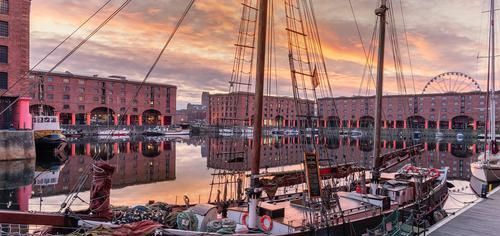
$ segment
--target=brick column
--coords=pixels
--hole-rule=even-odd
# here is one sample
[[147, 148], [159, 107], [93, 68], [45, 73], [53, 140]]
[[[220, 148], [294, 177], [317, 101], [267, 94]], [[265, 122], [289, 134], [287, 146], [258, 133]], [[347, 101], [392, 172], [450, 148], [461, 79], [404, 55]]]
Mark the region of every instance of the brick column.
[[356, 123], [357, 123], [356, 126], [356, 128], [360, 128], [360, 120], [358, 119]]
[[448, 121], [448, 129], [450, 129], [451, 131], [452, 127], [452, 122], [450, 121]]
[[407, 120], [405, 118], [404, 123], [404, 129], [407, 129]]
[[394, 130], [396, 127], [397, 129], [397, 120], [392, 121], [394, 122], [393, 125]]
[[427, 129], [428, 129], [428, 120], [425, 120], [425, 123], [424, 128]]
[[76, 114], [75, 113], [71, 113], [71, 125], [76, 125]]
[[439, 129], [440, 129], [440, 120], [437, 120], [436, 123], [436, 128]]
[[387, 124], [387, 120], [384, 120], [383, 123], [385, 129], [389, 128], [388, 127]]
[[473, 120], [473, 130], [477, 130], [477, 121]]
[[142, 126], [142, 115], [138, 115], [138, 125], [141, 126]]
[[89, 125], [91, 124], [91, 114], [90, 113], [86, 113], [86, 124]]
[[91, 150], [90, 143], [87, 143], [86, 145], [85, 152], [87, 156], [90, 156], [91, 154]]
[[114, 125], [117, 126], [118, 124], [118, 115], [116, 114], [113, 116], [114, 120]]
[[131, 122], [130, 119], [130, 115], [127, 114], [126, 117], [126, 123], [129, 127]]

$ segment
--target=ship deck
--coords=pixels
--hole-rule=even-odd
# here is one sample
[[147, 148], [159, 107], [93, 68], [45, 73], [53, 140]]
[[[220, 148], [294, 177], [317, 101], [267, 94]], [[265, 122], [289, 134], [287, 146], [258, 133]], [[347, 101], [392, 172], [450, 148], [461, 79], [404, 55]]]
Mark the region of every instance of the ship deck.
[[[273, 221], [280, 223], [296, 230], [297, 230], [303, 227], [311, 216], [320, 218], [320, 210], [312, 209], [306, 207], [298, 204], [295, 204], [294, 201], [280, 201], [282, 202], [266, 203], [261, 204], [261, 207], [265, 207], [265, 205], [273, 205], [274, 208], [284, 208], [285, 212], [284, 217], [274, 218]], [[382, 212], [381, 208], [366, 202], [356, 200], [351, 197], [349, 192], [338, 192], [340, 205], [343, 213], [346, 220], [354, 221], [382, 213], [385, 214], [387, 210]], [[242, 207], [235, 207], [229, 209], [231, 210], [241, 212], [247, 212], [248, 208], [244, 206]], [[398, 207], [396, 202], [391, 202], [391, 206], [388, 212]], [[338, 223], [342, 223], [341, 219]], [[375, 198], [377, 196], [370, 196]]]
[[481, 199], [461, 210], [454, 215], [446, 218], [441, 222], [435, 225], [429, 229], [429, 235], [433, 236], [464, 235], [497, 235], [500, 230], [500, 224], [497, 223], [500, 216], [500, 187], [498, 187], [490, 193], [487, 198]]

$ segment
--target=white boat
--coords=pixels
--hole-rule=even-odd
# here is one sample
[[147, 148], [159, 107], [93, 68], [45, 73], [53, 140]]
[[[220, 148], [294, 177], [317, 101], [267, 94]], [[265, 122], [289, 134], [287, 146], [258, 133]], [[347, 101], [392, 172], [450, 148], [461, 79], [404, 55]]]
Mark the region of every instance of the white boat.
[[[498, 153], [498, 149], [496, 141], [496, 128], [495, 124], [496, 118], [495, 79], [495, 52], [496, 54], [494, 43], [494, 28], [493, 28], [495, 17], [495, 10], [494, 1], [491, 1], [490, 10], [490, 16], [489, 49], [488, 55], [493, 55], [488, 61], [488, 68], [491, 72], [488, 77], [488, 84], [491, 86], [487, 88], [487, 97], [490, 106], [486, 124], [490, 125], [485, 127], [486, 140], [484, 143], [485, 147], [483, 152], [478, 155], [478, 160], [470, 164], [471, 169], [471, 187], [480, 186], [472, 184], [473, 181], [479, 180], [488, 185], [495, 182], [500, 182], [500, 156]], [[482, 189], [472, 189], [478, 194], [485, 197], [485, 191]]]
[[291, 128], [293, 129], [287, 129], [284, 131], [284, 135], [290, 136], [294, 136], [299, 135], [299, 131], [297, 129]]
[[457, 133], [456, 138], [456, 140], [460, 142], [464, 140], [464, 134], [460, 133]]
[[439, 140], [442, 139], [443, 139], [444, 135], [442, 132], [438, 131], [435, 133], [435, 138]]
[[124, 128], [122, 129], [117, 129], [99, 130], [98, 132], [98, 136], [129, 136], [130, 134], [130, 130]]
[[362, 131], [358, 130], [352, 130], [350, 134], [351, 137], [354, 138], [359, 138], [363, 136], [363, 135]]
[[284, 134], [284, 130], [279, 128], [274, 128], [271, 130], [271, 134], [274, 135], [282, 135]]
[[489, 152], [491, 151], [487, 151], [479, 154], [479, 161], [471, 163], [471, 175], [480, 180], [487, 183], [500, 181], [500, 153], [493, 154]]
[[219, 129], [219, 135], [224, 136], [232, 136], [234, 134], [234, 130], [231, 128], [223, 128]]

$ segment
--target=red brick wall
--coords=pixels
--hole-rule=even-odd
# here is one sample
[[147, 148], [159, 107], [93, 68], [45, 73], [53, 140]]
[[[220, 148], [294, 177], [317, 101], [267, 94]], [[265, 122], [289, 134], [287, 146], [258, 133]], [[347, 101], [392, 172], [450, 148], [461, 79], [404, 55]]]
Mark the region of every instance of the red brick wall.
[[[0, 71], [8, 73], [8, 85], [10, 87], [22, 76], [29, 70], [29, 60], [30, 38], [30, 12], [31, 0], [9, 0], [9, 11], [8, 15], [0, 14], [0, 21], [7, 21], [9, 25], [9, 36], [6, 38], [0, 36], [0, 45], [7, 46], [9, 51], [8, 64], [0, 64]], [[28, 87], [30, 82], [26, 80], [14, 87], [7, 95], [17, 96], [21, 94], [24, 88]], [[2, 90], [1, 94], [6, 90]]]

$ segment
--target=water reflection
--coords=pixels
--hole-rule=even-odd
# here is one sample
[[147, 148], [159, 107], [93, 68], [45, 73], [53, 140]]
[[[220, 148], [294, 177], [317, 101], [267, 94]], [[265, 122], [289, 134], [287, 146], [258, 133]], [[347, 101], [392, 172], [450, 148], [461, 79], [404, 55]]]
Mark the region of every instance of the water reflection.
[[[37, 180], [36, 188], [34, 192], [34, 196], [49, 196], [68, 193], [78, 182], [81, 175], [87, 167], [93, 163], [93, 158], [103, 160], [116, 167], [116, 170], [113, 176], [113, 188], [119, 188], [134, 185], [158, 182], [163, 181], [175, 180], [176, 176], [176, 170], [175, 141], [165, 140], [148, 140], [139, 138], [134, 140], [124, 141], [117, 140], [105, 142], [103, 140], [89, 139], [70, 140], [67, 152], [69, 159], [65, 162], [58, 165], [54, 165], [42, 172]], [[90, 189], [91, 184], [88, 180], [81, 190], [84, 191]]]
[[0, 162], [0, 175], [2, 179], [0, 182], [0, 209], [28, 211], [28, 202], [31, 194], [32, 182], [34, 177], [35, 163], [35, 159], [30, 160], [26, 160], [6, 161]]
[[[450, 167], [449, 178], [453, 178], [467, 180], [470, 178], [470, 171], [468, 167], [473, 156], [477, 153], [481, 151], [481, 145], [478, 145], [471, 140], [460, 141], [452, 140], [442, 140], [438, 143], [435, 139], [429, 140], [394, 140], [388, 139], [381, 142], [382, 153], [387, 153], [416, 144], [424, 144], [425, 151], [419, 156], [414, 159], [415, 164], [425, 167], [441, 168], [446, 166]], [[373, 138], [367, 137], [355, 139], [347, 137], [340, 137], [317, 137], [314, 141], [321, 159], [326, 160], [330, 160], [329, 163], [338, 164], [349, 162], [354, 162], [369, 169], [372, 165]], [[209, 153], [207, 164], [208, 168], [217, 169], [239, 171], [246, 171], [250, 170], [251, 164], [248, 160], [253, 154], [253, 140], [245, 139], [210, 138], [207, 145]], [[266, 168], [283, 166], [288, 165], [300, 164], [303, 159], [303, 143], [305, 142], [298, 137], [274, 136], [276, 137], [267, 137], [262, 140], [263, 145], [261, 152], [261, 168]]]
[[[107, 141], [95, 139], [84, 139], [70, 140], [67, 152], [68, 160], [62, 163], [38, 164], [35, 172], [34, 167], [30, 168], [4, 166], [1, 170], [19, 170], [3, 179], [0, 189], [1, 202], [11, 202], [10, 208], [14, 206], [20, 209], [28, 209], [27, 200], [32, 192], [32, 210], [39, 210], [39, 197], [43, 197], [44, 210], [57, 210], [64, 197], [77, 183], [84, 170], [93, 163], [92, 156], [106, 161], [117, 168], [113, 180], [112, 205], [142, 204], [150, 200], [174, 202], [185, 194], [193, 198], [193, 202], [206, 202], [209, 197], [216, 197], [218, 192], [210, 193], [212, 180], [214, 173], [235, 173], [239, 175], [227, 181], [235, 183], [235, 186], [226, 190], [235, 194], [242, 190], [237, 185], [245, 185], [246, 178], [241, 173], [250, 170], [249, 158], [253, 153], [253, 140], [237, 138], [195, 137], [185, 140], [177, 141], [158, 138], [150, 139], [139, 137], [133, 137], [127, 140], [119, 140]], [[371, 167], [372, 161], [373, 140], [367, 136], [354, 139], [347, 137], [326, 137], [304, 140], [297, 137], [275, 136], [262, 139], [261, 168], [273, 168], [301, 164], [303, 159], [303, 142], [314, 142], [322, 159], [332, 164], [355, 162], [362, 166]], [[425, 152], [413, 161], [417, 164], [425, 167], [450, 167], [449, 178], [468, 180], [470, 176], [469, 164], [471, 160], [483, 147], [470, 140], [459, 142], [452, 140], [421, 139], [417, 142], [424, 144]], [[384, 139], [381, 145], [383, 152], [389, 152], [415, 144], [413, 140]], [[83, 199], [87, 200], [90, 183], [88, 180], [81, 190]], [[34, 176], [39, 176], [32, 185]], [[55, 208], [45, 208], [46, 204]]]

